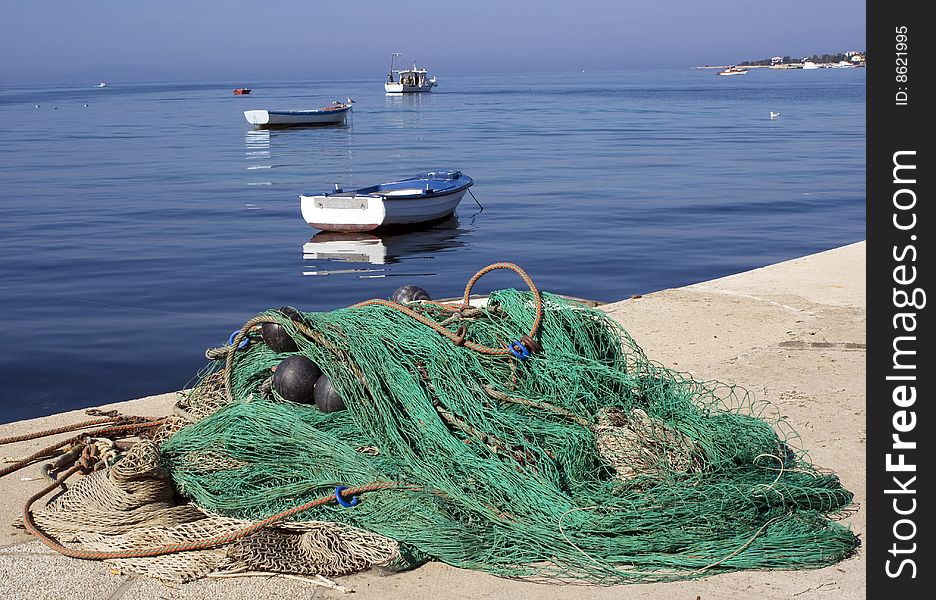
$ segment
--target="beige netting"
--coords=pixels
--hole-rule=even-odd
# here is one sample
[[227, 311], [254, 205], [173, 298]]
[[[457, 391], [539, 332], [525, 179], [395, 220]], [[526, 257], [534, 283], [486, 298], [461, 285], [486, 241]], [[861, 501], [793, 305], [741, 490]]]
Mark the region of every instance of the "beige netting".
[[[84, 550], [114, 551], [150, 548], [179, 543], [189, 544], [242, 530], [252, 522], [212, 515], [190, 504], [178, 504], [169, 477], [159, 465], [158, 447], [147, 439], [134, 445], [115, 466], [84, 477], [44, 507], [33, 512], [35, 519], [42, 529], [64, 543], [80, 544]], [[370, 532], [345, 525], [327, 522], [302, 522], [265, 529], [220, 548], [192, 551], [147, 558], [115, 559], [110, 562], [120, 569], [175, 582], [191, 581], [217, 571], [264, 571], [305, 575], [344, 575], [374, 566], [388, 565], [399, 557], [397, 542]]]
[[[221, 378], [215, 374], [196, 390], [181, 395], [172, 414], [149, 440], [142, 440], [118, 457], [111, 456], [114, 465], [83, 477], [34, 513], [36, 524], [63, 543], [80, 545], [83, 550], [118, 551], [153, 548], [171, 544], [194, 544], [202, 540], [235, 533], [249, 526], [252, 522], [211, 514], [191, 504], [179, 502], [169, 476], [160, 465], [159, 444], [179, 430], [212, 414], [227, 403]], [[118, 569], [179, 583], [190, 581], [218, 572], [262, 571], [302, 575], [343, 575], [377, 566], [391, 565], [400, 558], [399, 544], [393, 540], [365, 530], [338, 523], [311, 521], [299, 523], [285, 523], [261, 530], [222, 547], [143, 558], [115, 559], [108, 561]], [[200, 468], [207, 470], [233, 468], [230, 459], [206, 455], [197, 458]]]
[[160, 444], [187, 425], [197, 422], [209, 416], [230, 402], [224, 391], [223, 371], [218, 371], [208, 376], [195, 388], [182, 393], [173, 408], [173, 413], [165, 419], [165, 424], [157, 430], [153, 436], [153, 441]]
[[595, 429], [597, 450], [600, 456], [615, 469], [615, 479], [625, 482], [639, 476], [661, 478], [674, 472], [690, 472], [699, 470], [703, 464], [702, 455], [690, 438], [638, 408], [627, 413], [612, 406], [599, 412]]

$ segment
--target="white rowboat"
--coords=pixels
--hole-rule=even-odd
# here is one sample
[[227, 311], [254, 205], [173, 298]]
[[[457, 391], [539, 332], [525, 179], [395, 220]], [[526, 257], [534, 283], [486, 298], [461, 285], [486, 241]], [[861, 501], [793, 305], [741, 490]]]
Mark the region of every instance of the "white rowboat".
[[405, 226], [438, 221], [450, 216], [473, 183], [472, 179], [456, 170], [421, 173], [414, 178], [380, 184], [348, 192], [344, 192], [337, 184], [335, 192], [316, 195], [299, 195], [302, 217], [310, 226], [327, 231], [362, 232], [397, 226]]
[[249, 123], [258, 127], [279, 127], [338, 124], [344, 123], [352, 108], [350, 104], [336, 103], [319, 109], [309, 110], [252, 110], [244, 111], [245, 118]]

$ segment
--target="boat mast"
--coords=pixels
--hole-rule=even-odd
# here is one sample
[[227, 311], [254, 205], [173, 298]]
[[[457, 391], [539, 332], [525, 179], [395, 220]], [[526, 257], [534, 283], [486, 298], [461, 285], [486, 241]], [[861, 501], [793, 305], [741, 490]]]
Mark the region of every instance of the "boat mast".
[[395, 58], [403, 54], [397, 51], [396, 53], [392, 53], [391, 57], [390, 70], [388, 76], [388, 82], [393, 82], [393, 72], [394, 62]]

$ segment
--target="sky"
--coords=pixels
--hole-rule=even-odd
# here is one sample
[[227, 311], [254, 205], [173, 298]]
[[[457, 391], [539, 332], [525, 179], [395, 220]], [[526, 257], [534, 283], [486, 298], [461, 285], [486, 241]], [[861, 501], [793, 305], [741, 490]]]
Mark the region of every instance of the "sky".
[[0, 84], [28, 82], [45, 83], [96, 80], [137, 82], [152, 81], [280, 80], [382, 76], [387, 72], [391, 52], [401, 52], [439, 74], [481, 74], [487, 72], [533, 72], [586, 69], [592, 70], [729, 64], [779, 55], [792, 57], [865, 49], [865, 2], [852, 0], [571, 0], [468, 0], [460, 3], [443, 0], [248, 0], [20, 0], [5, 2], [0, 23]]

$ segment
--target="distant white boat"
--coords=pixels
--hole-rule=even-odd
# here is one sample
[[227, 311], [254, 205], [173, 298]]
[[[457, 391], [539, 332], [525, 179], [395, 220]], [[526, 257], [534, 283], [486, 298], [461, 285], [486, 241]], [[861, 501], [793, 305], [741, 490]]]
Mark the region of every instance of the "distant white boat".
[[802, 68], [805, 70], [812, 70], [819, 69], [820, 65], [814, 62], [810, 61], [805, 61]]
[[429, 77], [426, 68], [418, 68], [414, 62], [412, 69], [394, 70], [394, 62], [396, 57], [401, 56], [401, 53], [392, 53], [390, 69], [385, 86], [386, 93], [410, 93], [429, 92], [438, 84], [435, 76]]
[[358, 232], [371, 231], [391, 226], [405, 226], [442, 220], [452, 215], [464, 195], [473, 184], [473, 180], [457, 170], [422, 173], [413, 178], [380, 184], [351, 191], [345, 192], [336, 184], [335, 192], [316, 195], [300, 195], [300, 207], [303, 218], [309, 225], [325, 231]]
[[716, 74], [724, 76], [743, 75], [747, 74], [747, 69], [735, 66], [730, 66]]
[[245, 118], [249, 123], [258, 127], [268, 128], [311, 125], [323, 125], [344, 123], [352, 108], [351, 104], [337, 103], [314, 110], [252, 110], [244, 111]]
[[106, 82], [101, 81], [97, 86], [98, 88], [102, 88], [107, 87], [107, 86]]

